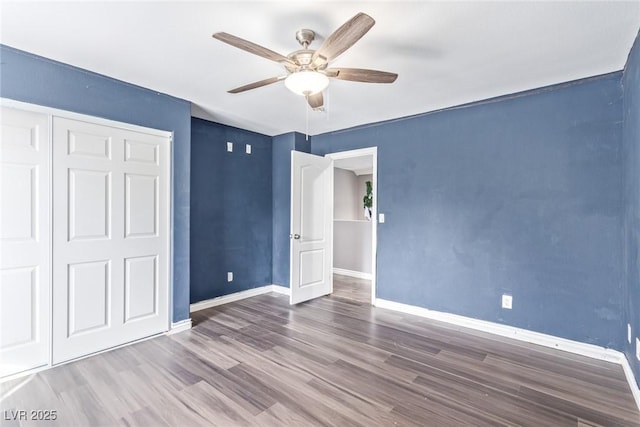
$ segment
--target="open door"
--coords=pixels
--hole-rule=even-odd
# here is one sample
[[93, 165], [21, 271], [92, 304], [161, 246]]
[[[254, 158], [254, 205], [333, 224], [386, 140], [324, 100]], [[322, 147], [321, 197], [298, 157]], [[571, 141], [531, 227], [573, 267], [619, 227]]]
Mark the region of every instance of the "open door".
[[290, 261], [290, 303], [295, 304], [332, 293], [333, 288], [333, 183], [333, 163], [332, 159], [295, 151], [291, 151], [291, 210]]

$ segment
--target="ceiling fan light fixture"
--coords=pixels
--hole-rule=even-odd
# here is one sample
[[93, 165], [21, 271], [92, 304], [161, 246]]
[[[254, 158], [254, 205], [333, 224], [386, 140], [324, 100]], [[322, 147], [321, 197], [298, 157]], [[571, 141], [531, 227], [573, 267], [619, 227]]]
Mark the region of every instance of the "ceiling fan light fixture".
[[285, 80], [285, 86], [294, 93], [305, 96], [313, 95], [322, 91], [328, 86], [329, 80], [327, 76], [317, 71], [305, 70], [303, 71], [299, 71], [289, 74]]

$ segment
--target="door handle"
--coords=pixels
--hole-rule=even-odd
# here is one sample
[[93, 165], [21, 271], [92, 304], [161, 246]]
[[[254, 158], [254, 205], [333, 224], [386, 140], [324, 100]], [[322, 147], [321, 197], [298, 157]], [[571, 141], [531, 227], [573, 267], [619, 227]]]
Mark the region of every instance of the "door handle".
[[294, 233], [293, 238], [297, 240], [300, 239], [301, 236], [299, 234], [295, 234]]

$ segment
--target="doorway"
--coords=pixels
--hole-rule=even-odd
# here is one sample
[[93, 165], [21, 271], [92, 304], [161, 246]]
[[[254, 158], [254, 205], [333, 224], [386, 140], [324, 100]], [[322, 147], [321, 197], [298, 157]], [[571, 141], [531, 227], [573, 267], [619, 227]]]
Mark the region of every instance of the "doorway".
[[[377, 204], [377, 146], [362, 149], [326, 154], [333, 160], [334, 186], [333, 262], [333, 296], [374, 305], [376, 284]], [[365, 196], [372, 202], [365, 205]]]

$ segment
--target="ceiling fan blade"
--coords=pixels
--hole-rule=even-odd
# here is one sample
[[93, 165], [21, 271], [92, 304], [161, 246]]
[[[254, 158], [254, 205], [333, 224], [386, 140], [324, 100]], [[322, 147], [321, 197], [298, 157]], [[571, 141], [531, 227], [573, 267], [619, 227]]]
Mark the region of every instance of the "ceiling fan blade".
[[223, 32], [213, 33], [212, 37], [235, 47], [276, 62], [283, 63], [295, 67], [297, 66], [292, 60], [278, 53], [266, 48], [233, 35]]
[[255, 82], [239, 87], [230, 90], [227, 92], [233, 94], [242, 92], [257, 88], [278, 82], [285, 79], [286, 75], [284, 76], [274, 77]]
[[316, 109], [321, 108], [323, 105], [323, 95], [322, 91], [312, 95], [307, 96], [307, 101], [311, 108], [315, 110]]
[[375, 23], [375, 20], [368, 15], [363, 13], [358, 13], [335, 31], [329, 36], [325, 40], [318, 50], [314, 54], [311, 61], [313, 62], [320, 58], [328, 62], [333, 60], [350, 47], [366, 34]]
[[342, 80], [371, 83], [392, 83], [397, 79], [398, 74], [382, 71], [366, 69], [350, 68], [330, 68], [326, 70], [327, 76]]

